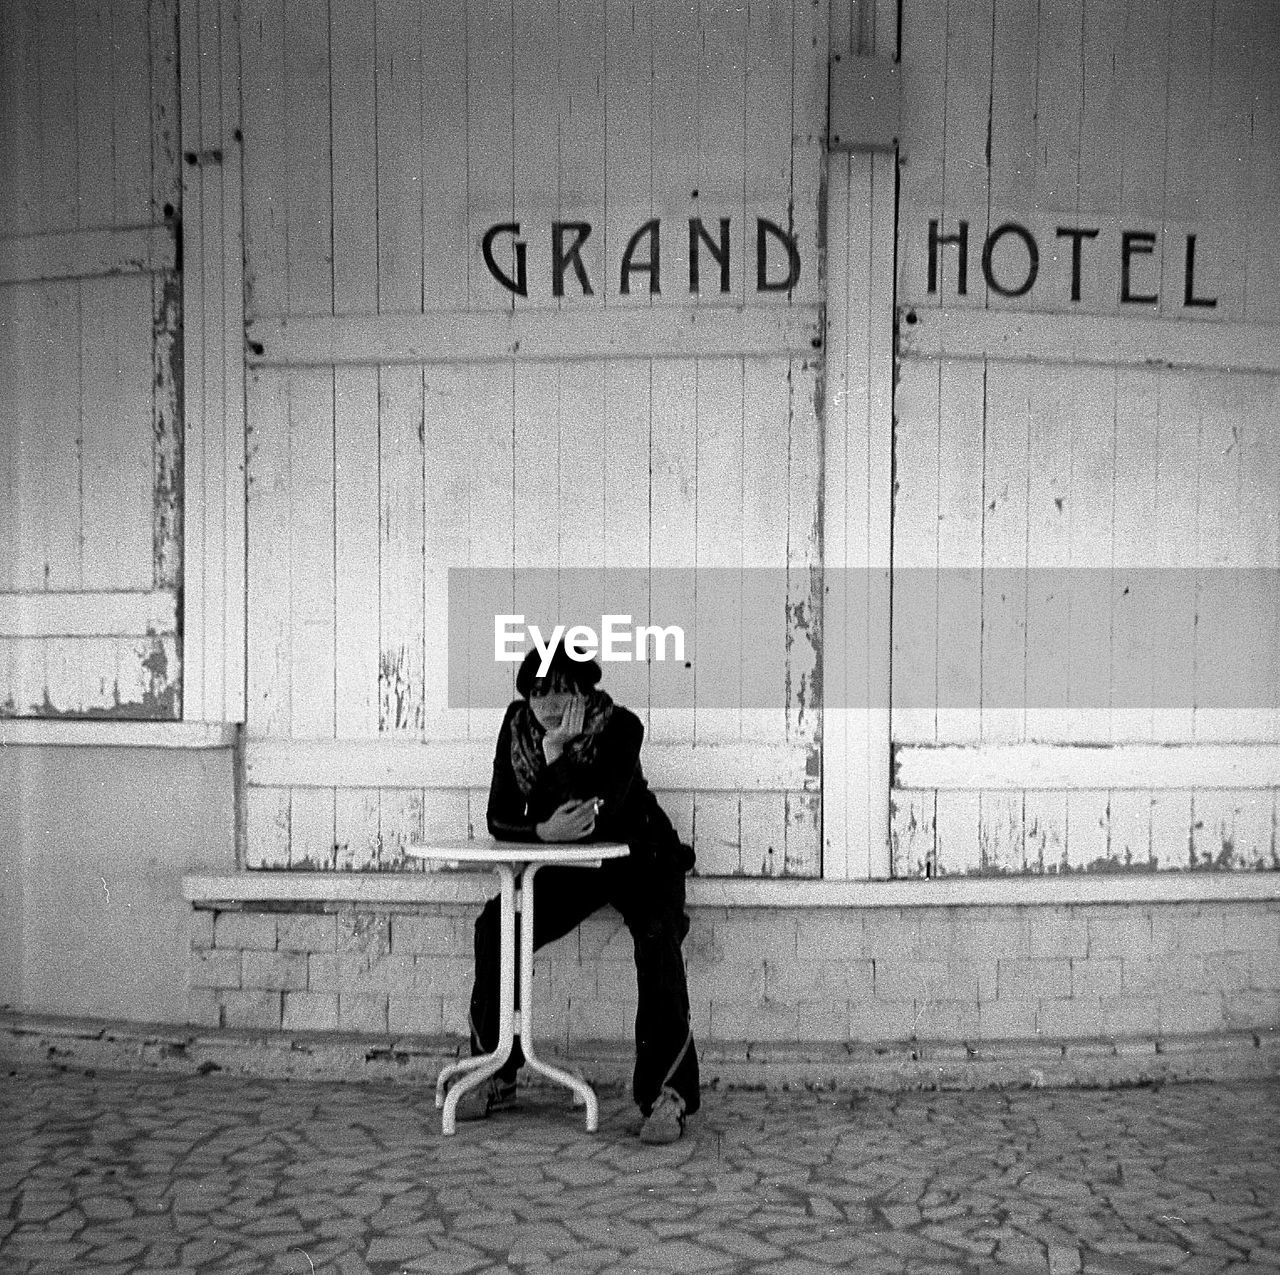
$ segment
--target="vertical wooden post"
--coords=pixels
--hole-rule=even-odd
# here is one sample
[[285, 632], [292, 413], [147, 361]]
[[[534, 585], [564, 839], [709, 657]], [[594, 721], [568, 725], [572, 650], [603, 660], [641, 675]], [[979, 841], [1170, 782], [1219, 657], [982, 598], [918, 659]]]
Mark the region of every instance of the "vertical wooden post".
[[[890, 876], [890, 622], [889, 601], [894, 359], [893, 353], [897, 154], [856, 152], [827, 155], [827, 359], [823, 451], [823, 557], [826, 582], [823, 636], [823, 877], [831, 879], [876, 879]], [[832, 0], [830, 53], [897, 56], [897, 0]]]
[[239, 84], [239, 0], [181, 0], [179, 15], [182, 162], [183, 326], [184, 388], [183, 720], [244, 721], [245, 708], [245, 436], [243, 330], [243, 277]]

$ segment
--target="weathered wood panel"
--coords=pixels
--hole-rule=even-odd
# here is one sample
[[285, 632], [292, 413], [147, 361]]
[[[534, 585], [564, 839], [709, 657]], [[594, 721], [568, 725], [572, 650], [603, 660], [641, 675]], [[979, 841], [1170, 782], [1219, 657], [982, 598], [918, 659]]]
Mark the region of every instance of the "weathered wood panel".
[[[969, 745], [993, 759], [1013, 745], [1277, 741], [1280, 688], [1280, 479], [1276, 459], [1277, 413], [1276, 132], [1280, 109], [1275, 7], [1257, 0], [1212, 5], [1046, 0], [1038, 6], [967, 0], [937, 24], [924, 4], [903, 6], [905, 132], [899, 267], [902, 348], [895, 458], [894, 742]], [[894, 793], [894, 873], [910, 876], [973, 872], [1275, 866], [1275, 775], [1256, 775], [1254, 789], [1227, 798], [1193, 768], [1177, 784], [1101, 788], [1095, 775], [1049, 792], [1033, 780], [935, 787], [923, 773]]]
[[975, 874], [1192, 870], [1274, 870], [1280, 868], [1275, 789], [1240, 790], [1186, 789], [1137, 790], [1081, 789], [1048, 793], [1029, 789], [1008, 791], [896, 791], [893, 822], [893, 876], [907, 878]]
[[181, 318], [174, 303], [174, 220], [177, 202], [175, 4], [160, 0], [141, 6], [120, 0], [67, 0], [59, 5], [7, 0], [0, 6], [4, 127], [0, 153], [0, 454], [0, 588], [22, 610], [59, 615], [58, 630], [13, 634], [0, 665], [0, 713], [23, 716], [175, 717], [179, 711], [180, 670], [172, 605], [122, 628], [117, 600], [121, 594], [173, 596], [180, 541], [176, 516], [179, 418], [172, 348]]
[[[513, 605], [538, 621], [601, 605], [568, 574], [545, 600], [520, 569], [645, 568], [653, 574], [636, 621], [660, 621], [664, 567], [806, 569], [819, 563], [818, 194], [825, 111], [825, 10], [808, 4], [668, 6], [609, 3], [427, 5], [381, 0], [371, 14], [286, 0], [254, 0], [243, 12], [246, 268], [249, 328], [249, 739], [348, 744], [379, 737], [492, 744], [512, 675], [488, 659], [492, 633], [470, 634], [471, 681], [459, 699], [445, 681], [449, 568], [510, 569]], [[820, 622], [811, 590], [780, 602], [758, 636], [743, 615], [702, 614], [706, 639], [752, 652], [749, 676], [777, 689], [776, 708], [750, 711], [685, 667], [622, 665], [609, 687], [643, 717], [654, 744], [751, 743], [816, 751]], [[372, 795], [361, 784], [293, 781], [250, 777], [249, 863], [397, 865], [402, 842], [425, 828], [457, 835], [483, 826], [483, 777], [388, 782]], [[819, 861], [818, 810], [801, 766], [796, 790], [679, 792], [669, 798], [677, 823], [722, 847], [703, 870], [815, 875]], [[802, 274], [788, 289], [782, 234], [796, 236]], [[497, 223], [520, 225], [491, 237], [492, 269], [481, 241]]]

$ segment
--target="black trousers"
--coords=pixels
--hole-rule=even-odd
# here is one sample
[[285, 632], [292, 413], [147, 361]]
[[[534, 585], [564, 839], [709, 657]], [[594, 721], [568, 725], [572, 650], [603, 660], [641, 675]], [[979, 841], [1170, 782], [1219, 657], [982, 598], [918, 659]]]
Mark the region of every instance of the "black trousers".
[[[690, 1115], [699, 1107], [698, 1062], [690, 1028], [688, 992], [681, 943], [690, 926], [685, 911], [684, 871], [677, 865], [634, 854], [604, 863], [600, 868], [540, 867], [534, 881], [534, 950], [564, 936], [606, 904], [617, 908], [632, 935], [637, 975], [636, 1054], [632, 1096], [646, 1115], [665, 1084], [679, 1092]], [[472, 1054], [491, 1052], [498, 1040], [500, 955], [500, 904], [496, 897], [486, 904], [475, 924], [475, 979], [470, 1008]], [[518, 1036], [511, 1057], [498, 1074], [510, 1081], [524, 1061]]]

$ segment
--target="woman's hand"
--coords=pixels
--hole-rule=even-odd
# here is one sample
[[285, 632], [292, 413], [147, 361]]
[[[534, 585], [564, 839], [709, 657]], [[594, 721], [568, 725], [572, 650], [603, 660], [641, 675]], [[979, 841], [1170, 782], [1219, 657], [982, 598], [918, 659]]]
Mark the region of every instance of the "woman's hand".
[[574, 695], [569, 701], [561, 717], [559, 724], [545, 733], [542, 744], [544, 757], [548, 765], [556, 761], [570, 742], [582, 733], [585, 716], [586, 701], [582, 695]]
[[594, 832], [598, 802], [593, 797], [580, 802], [570, 800], [564, 803], [546, 820], [536, 825], [535, 830], [539, 839], [545, 842], [566, 842], [580, 840]]

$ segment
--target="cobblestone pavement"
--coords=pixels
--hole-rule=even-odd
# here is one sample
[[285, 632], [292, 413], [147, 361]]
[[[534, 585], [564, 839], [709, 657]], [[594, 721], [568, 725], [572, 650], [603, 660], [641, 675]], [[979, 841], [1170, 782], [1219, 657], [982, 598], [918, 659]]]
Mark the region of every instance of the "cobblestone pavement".
[[621, 1096], [604, 1095], [600, 1131], [592, 1137], [552, 1091], [532, 1091], [520, 1109], [442, 1138], [431, 1093], [416, 1088], [199, 1076], [11, 1070], [0, 1079], [0, 1270], [23, 1275], [151, 1271], [462, 1275], [687, 1272], [1015, 1272], [1280, 1271], [1280, 1083], [1219, 1083], [1103, 1091], [1033, 1090], [884, 1095], [710, 1092], [682, 1143], [643, 1148], [632, 1134], [633, 1110]]

